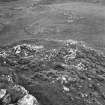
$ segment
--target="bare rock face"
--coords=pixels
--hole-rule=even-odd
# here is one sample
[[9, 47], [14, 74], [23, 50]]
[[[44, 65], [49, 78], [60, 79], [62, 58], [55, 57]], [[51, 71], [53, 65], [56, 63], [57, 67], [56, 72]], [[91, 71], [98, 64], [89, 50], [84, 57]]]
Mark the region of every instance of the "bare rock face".
[[[29, 96], [24, 96], [26, 95], [28, 90], [28, 94], [32, 94], [36, 99], [38, 103], [36, 104], [31, 104], [32, 105], [37, 105], [37, 104], [44, 105], [104, 105], [105, 103], [105, 70], [105, 57], [103, 53], [92, 48], [87, 45], [83, 42], [81, 42], [70, 40], [60, 40], [38, 39], [31, 39], [29, 40], [24, 40], [17, 42], [11, 44], [6, 46], [2, 46], [0, 50], [0, 63], [2, 68], [9, 68], [7, 69], [0, 69], [0, 81], [1, 89], [4, 88], [7, 90], [10, 95], [11, 99], [11, 104], [16, 104], [19, 102], [21, 103], [18, 105], [25, 105], [23, 104], [25, 103], [21, 101], [26, 97], [26, 98]], [[21, 86], [24, 87], [18, 91], [20, 92], [13, 92], [17, 90], [17, 88], [12, 88], [15, 86]], [[24, 95], [24, 92], [21, 91], [23, 90], [27, 90]], [[32, 102], [34, 101], [29, 101]]]

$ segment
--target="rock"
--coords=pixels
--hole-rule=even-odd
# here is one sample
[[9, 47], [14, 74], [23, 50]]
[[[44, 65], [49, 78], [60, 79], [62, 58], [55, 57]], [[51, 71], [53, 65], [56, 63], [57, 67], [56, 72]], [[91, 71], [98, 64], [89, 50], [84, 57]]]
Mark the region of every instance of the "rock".
[[18, 105], [39, 105], [35, 97], [29, 94], [27, 95], [26, 95], [21, 99], [18, 101]]
[[10, 104], [11, 102], [11, 98], [10, 94], [6, 94], [3, 98], [2, 103], [5, 105], [6, 104]]
[[0, 99], [4, 97], [6, 93], [6, 89], [1, 89], [0, 92]]

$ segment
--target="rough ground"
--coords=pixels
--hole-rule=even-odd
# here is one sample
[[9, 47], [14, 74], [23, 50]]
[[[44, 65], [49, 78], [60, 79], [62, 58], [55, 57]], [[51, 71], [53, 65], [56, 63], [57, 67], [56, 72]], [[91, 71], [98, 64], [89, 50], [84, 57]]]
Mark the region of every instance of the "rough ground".
[[36, 103], [38, 104], [30, 104], [33, 105], [71, 105], [104, 105], [105, 103], [105, 70], [104, 72], [105, 66], [105, 58], [104, 54], [89, 47], [83, 42], [79, 42], [71, 40], [50, 40], [46, 39], [42, 40], [35, 39], [33, 40], [25, 40], [5, 46], [1, 48], [0, 61], [0, 63], [2, 67], [0, 73], [0, 84], [1, 89], [6, 89], [8, 94], [10, 94], [10, 100], [7, 98], [6, 102], [2, 101], [3, 99], [1, 101], [2, 105], [6, 105], [2, 102], [7, 103], [7, 105], [14, 104], [23, 105], [25, 104], [18, 104], [19, 100], [27, 93], [24, 89], [18, 90], [18, 85], [23, 87], [31, 94], [36, 98], [37, 102]]
[[29, 105], [28, 102], [32, 105], [104, 105], [105, 103], [105, 55], [105, 18], [105, 0], [64, 0], [46, 0], [0, 0], [0, 105]]

